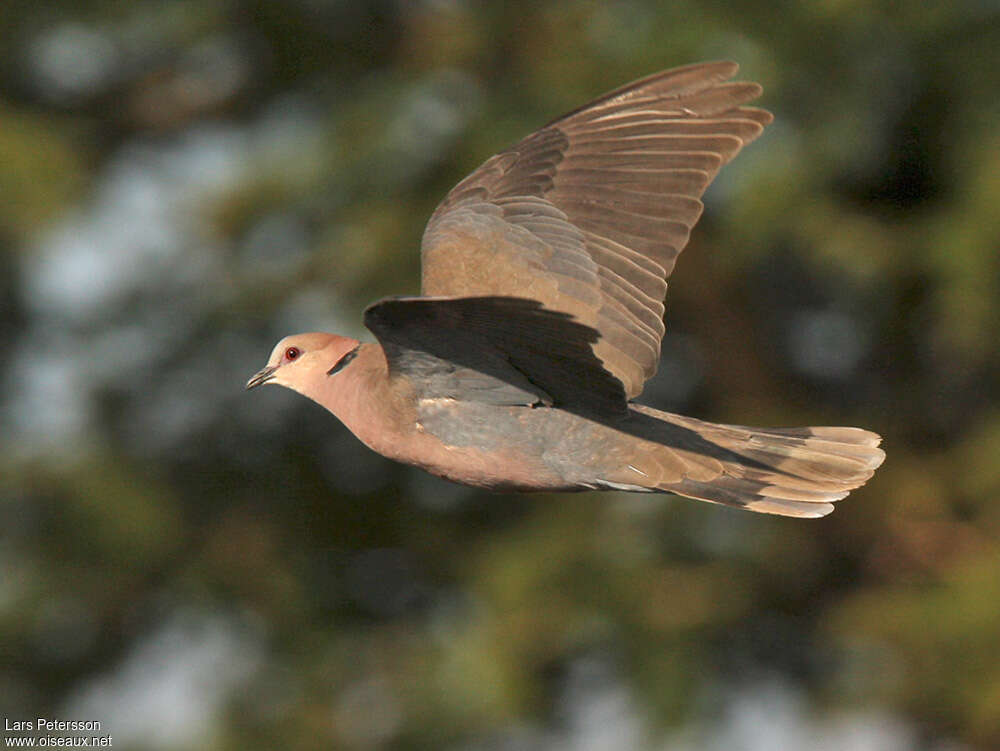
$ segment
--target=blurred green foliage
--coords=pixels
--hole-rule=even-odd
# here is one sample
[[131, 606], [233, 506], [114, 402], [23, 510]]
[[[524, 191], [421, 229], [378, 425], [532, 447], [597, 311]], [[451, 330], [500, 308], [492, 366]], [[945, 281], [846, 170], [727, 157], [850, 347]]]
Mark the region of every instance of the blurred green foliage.
[[[584, 666], [598, 664], [599, 684], [622, 689], [642, 728], [605, 748], [658, 747], [679, 728], [722, 718], [728, 689], [778, 675], [818, 717], [880, 709], [910, 724], [921, 748], [1000, 747], [1000, 211], [1000, 14], [994, 2], [643, 2], [468, 3], [455, 1], [6, 2], [0, 8], [0, 324], [3, 442], [0, 458], [0, 708], [6, 718], [77, 716], [105, 721], [120, 748], [309, 749], [547, 748], [545, 738], [572, 731]], [[888, 460], [872, 482], [819, 523], [767, 518], [683, 501], [602, 494], [527, 497], [486, 495], [438, 482], [369, 454], [329, 414], [288, 392], [242, 394], [242, 385], [284, 333], [332, 327], [357, 336], [367, 300], [418, 290], [421, 225], [449, 188], [490, 154], [604, 90], [662, 68], [715, 57], [739, 60], [745, 77], [762, 82], [776, 124], [719, 177], [670, 287], [663, 368], [644, 399], [656, 406], [738, 424], [859, 424], [884, 434]]]

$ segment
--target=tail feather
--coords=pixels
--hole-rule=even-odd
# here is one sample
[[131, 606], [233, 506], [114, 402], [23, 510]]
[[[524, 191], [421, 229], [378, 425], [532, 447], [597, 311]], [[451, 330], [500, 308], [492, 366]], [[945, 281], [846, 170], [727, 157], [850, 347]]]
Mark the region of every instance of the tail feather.
[[882, 439], [878, 434], [861, 428], [851, 427], [833, 427], [829, 426], [790, 428], [757, 428], [742, 426], [723, 426], [718, 427], [728, 427], [739, 430], [762, 434], [792, 438], [815, 438], [841, 444], [853, 444], [872, 447], [877, 447]]
[[696, 499], [767, 513], [798, 517], [822, 517], [833, 511], [833, 504], [867, 481], [884, 460], [886, 454], [878, 447], [881, 437], [864, 429], [845, 427], [813, 427], [777, 429], [715, 424], [637, 406], [636, 410], [646, 418], [655, 418], [656, 424], [643, 435], [641, 445], [636, 445], [636, 460], [628, 467], [636, 472], [628, 476], [631, 482], [653, 492], [670, 492]]
[[724, 482], [701, 483], [692, 481], [687, 481], [678, 485], [660, 488], [664, 490], [695, 499], [766, 513], [806, 518], [816, 518], [824, 516], [832, 512], [834, 508], [831, 501], [809, 501], [782, 499], [764, 495], [760, 486], [750, 483], [742, 483], [731, 488]]

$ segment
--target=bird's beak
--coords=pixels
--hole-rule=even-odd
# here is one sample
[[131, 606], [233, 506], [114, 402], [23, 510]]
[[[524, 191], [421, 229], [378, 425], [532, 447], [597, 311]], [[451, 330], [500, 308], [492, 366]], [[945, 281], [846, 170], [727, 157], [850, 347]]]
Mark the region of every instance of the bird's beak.
[[250, 378], [246, 384], [246, 390], [249, 390], [266, 383], [272, 379], [278, 366], [274, 365], [270, 365], [263, 368]]

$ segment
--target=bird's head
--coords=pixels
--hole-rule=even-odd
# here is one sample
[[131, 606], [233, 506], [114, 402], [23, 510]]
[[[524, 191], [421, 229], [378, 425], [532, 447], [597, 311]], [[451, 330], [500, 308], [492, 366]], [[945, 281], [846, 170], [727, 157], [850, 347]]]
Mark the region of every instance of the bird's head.
[[326, 333], [306, 333], [286, 337], [277, 344], [270, 355], [267, 365], [250, 378], [246, 385], [248, 390], [264, 384], [275, 384], [287, 387], [311, 398], [315, 385], [340, 372], [352, 361], [357, 353], [360, 343], [354, 339]]

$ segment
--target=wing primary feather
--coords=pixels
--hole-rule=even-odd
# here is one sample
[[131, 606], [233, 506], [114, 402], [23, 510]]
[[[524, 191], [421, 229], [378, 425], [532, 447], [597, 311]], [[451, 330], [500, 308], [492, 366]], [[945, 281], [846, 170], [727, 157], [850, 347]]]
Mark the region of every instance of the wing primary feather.
[[666, 282], [704, 207], [699, 199], [720, 168], [757, 137], [772, 118], [769, 112], [747, 104], [762, 93], [758, 83], [731, 80], [739, 66], [720, 60], [655, 73], [614, 90], [558, 118], [483, 164], [446, 197], [430, 220], [423, 240], [424, 295], [532, 297], [549, 310], [568, 313], [601, 335], [593, 347], [604, 367], [624, 384], [627, 397], [636, 397], [658, 364]]

